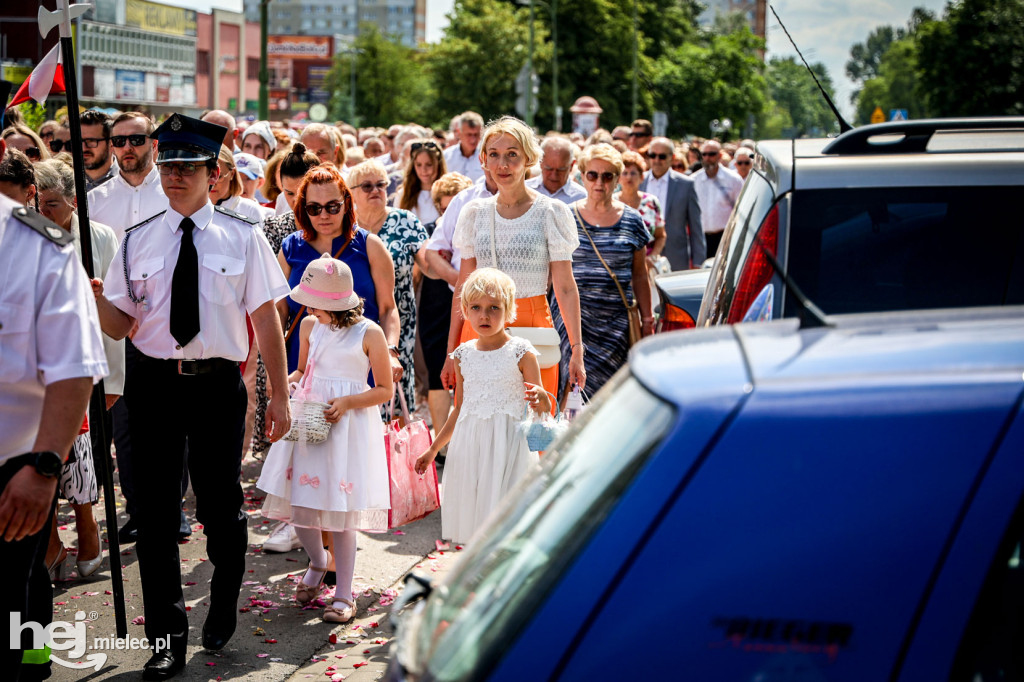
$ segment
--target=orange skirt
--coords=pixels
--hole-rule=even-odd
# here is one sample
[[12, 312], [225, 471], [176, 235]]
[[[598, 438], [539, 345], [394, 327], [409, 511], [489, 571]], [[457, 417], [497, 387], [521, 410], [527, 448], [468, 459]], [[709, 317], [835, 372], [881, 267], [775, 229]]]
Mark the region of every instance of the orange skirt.
[[[541, 295], [533, 297], [516, 299], [517, 315], [513, 326], [554, 328], [550, 309], [546, 296]], [[553, 395], [557, 395], [558, 388], [559, 366], [557, 365], [541, 370], [541, 381], [544, 388]], [[460, 344], [469, 340], [479, 338], [469, 323], [463, 322]], [[554, 408], [554, 399], [551, 400]]]

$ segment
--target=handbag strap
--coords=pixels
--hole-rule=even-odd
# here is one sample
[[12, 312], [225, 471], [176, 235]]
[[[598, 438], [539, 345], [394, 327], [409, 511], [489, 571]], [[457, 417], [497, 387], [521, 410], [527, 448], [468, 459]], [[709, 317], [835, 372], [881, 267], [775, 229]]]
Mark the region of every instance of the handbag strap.
[[398, 395], [401, 413], [407, 425], [412, 421], [411, 415], [409, 411], [407, 402], [402, 389], [400, 383], [395, 383], [393, 393], [389, 405], [389, 423], [394, 420], [394, 411], [395, 395]]
[[588, 230], [579, 210], [577, 203], [573, 203], [573, 210], [581, 228], [590, 242], [595, 253], [606, 270], [618, 290], [624, 306], [628, 313], [631, 307], [623, 289], [617, 277], [608, 265], [598, 249]]
[[[297, 312], [293, 321], [286, 333], [284, 337], [286, 346], [295, 330], [303, 318], [304, 314], [307, 309], [307, 305], [302, 305]], [[355, 236], [355, 226], [353, 228], [343, 244], [332, 257], [336, 260], [339, 259], [340, 254], [344, 251]]]
[[497, 198], [495, 197], [490, 223], [491, 243], [491, 248], [493, 263], [493, 267], [497, 269], [498, 267], [498, 262], [496, 252], [496, 238], [495, 233], [496, 229], [497, 205]]

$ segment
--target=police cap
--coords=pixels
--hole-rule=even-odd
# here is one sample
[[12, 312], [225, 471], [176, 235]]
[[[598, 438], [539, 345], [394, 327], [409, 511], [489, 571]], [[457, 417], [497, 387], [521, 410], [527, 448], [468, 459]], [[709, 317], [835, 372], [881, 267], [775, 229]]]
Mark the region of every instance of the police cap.
[[218, 157], [227, 129], [220, 125], [174, 113], [149, 136], [158, 141], [156, 164], [172, 162], [204, 162]]

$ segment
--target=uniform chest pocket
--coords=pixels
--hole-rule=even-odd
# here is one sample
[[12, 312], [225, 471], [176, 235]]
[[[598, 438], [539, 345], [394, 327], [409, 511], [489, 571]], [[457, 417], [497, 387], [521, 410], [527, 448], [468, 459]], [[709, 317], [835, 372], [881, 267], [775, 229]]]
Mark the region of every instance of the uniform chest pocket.
[[31, 306], [0, 301], [0, 382], [7, 382], [11, 383], [22, 380], [27, 372], [33, 312]]
[[204, 297], [219, 305], [227, 305], [240, 302], [242, 298], [241, 288], [245, 265], [245, 261], [240, 259], [218, 254], [207, 254], [203, 256], [200, 272], [200, 289]]

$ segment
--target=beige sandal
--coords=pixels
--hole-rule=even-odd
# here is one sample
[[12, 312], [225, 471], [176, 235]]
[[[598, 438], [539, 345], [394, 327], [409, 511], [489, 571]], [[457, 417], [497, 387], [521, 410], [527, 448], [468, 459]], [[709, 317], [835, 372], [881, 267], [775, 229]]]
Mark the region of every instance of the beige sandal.
[[337, 623], [346, 623], [354, 618], [356, 611], [355, 603], [347, 599], [335, 597], [333, 601], [341, 601], [349, 606], [342, 609], [338, 609], [332, 605], [325, 607], [322, 619], [324, 622]]
[[301, 604], [306, 604], [310, 602], [319, 595], [328, 569], [324, 567], [317, 567], [310, 564], [307, 570], [319, 571], [322, 575], [319, 581], [316, 585], [308, 585], [302, 582], [296, 585], [295, 594], [295, 599]]

